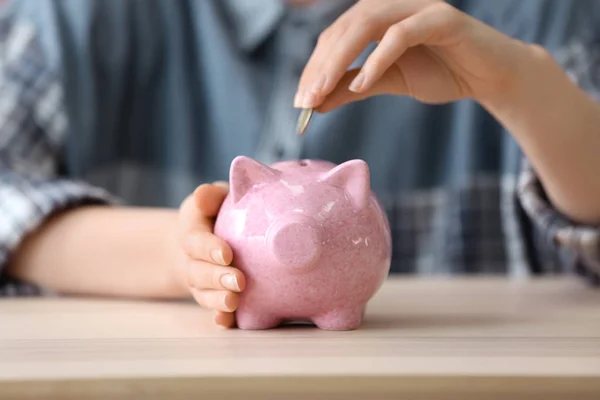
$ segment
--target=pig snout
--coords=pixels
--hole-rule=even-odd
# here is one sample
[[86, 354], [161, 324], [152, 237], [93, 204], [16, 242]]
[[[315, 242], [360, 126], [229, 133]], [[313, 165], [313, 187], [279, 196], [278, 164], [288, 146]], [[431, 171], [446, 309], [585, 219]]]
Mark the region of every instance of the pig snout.
[[313, 221], [307, 218], [298, 218], [291, 220], [284, 220], [275, 222], [269, 229], [267, 235], [267, 241], [269, 249], [275, 259], [282, 267], [301, 272], [306, 272], [316, 268], [322, 248], [321, 236], [319, 230], [315, 225]]

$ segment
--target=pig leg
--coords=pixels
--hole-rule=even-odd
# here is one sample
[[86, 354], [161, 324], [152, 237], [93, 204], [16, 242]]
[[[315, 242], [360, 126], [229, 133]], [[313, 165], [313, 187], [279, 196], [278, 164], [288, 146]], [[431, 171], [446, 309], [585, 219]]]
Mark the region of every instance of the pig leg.
[[246, 330], [261, 330], [275, 328], [282, 322], [281, 318], [270, 314], [266, 311], [262, 310], [261, 311], [244, 308], [239, 308], [236, 312], [236, 321], [238, 328]]
[[361, 325], [365, 309], [364, 306], [357, 306], [353, 308], [335, 309], [316, 317], [312, 318], [313, 322], [318, 328], [326, 330], [339, 331], [352, 330], [356, 329]]

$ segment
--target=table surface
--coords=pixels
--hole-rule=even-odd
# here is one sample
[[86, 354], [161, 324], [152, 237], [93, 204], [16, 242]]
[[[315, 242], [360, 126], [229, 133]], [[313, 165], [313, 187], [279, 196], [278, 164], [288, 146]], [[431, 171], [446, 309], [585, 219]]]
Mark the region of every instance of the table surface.
[[577, 390], [582, 398], [600, 394], [600, 292], [574, 280], [554, 279], [515, 282], [503, 279], [389, 279], [369, 304], [363, 326], [351, 332], [327, 332], [308, 326], [294, 326], [265, 331], [224, 330], [213, 325], [210, 313], [190, 303], [121, 301], [88, 299], [25, 299], [0, 301], [0, 393], [17, 398], [76, 398], [83, 393], [110, 393], [113, 398], [154, 398], [150, 393], [171, 393], [171, 399], [198, 391], [209, 392], [215, 397], [262, 391], [262, 398], [293, 392], [318, 394], [330, 390], [330, 399], [337, 393], [353, 394], [368, 393], [386, 398], [394, 393], [420, 393], [420, 398], [433, 398], [443, 392], [449, 395], [458, 391], [514, 394], [544, 390], [555, 395]]

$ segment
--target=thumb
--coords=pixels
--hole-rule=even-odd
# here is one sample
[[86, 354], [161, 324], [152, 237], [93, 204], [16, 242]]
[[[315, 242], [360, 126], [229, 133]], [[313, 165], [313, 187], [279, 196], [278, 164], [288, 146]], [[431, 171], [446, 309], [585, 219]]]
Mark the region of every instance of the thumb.
[[356, 69], [347, 71], [336, 87], [325, 99], [321, 105], [316, 108], [316, 111], [322, 113], [328, 112], [341, 106], [350, 103], [366, 99], [373, 96], [389, 94], [398, 95], [407, 93], [406, 84], [403, 78], [395, 68], [391, 68], [382, 75], [380, 79], [364, 92], [357, 93], [349, 90], [350, 84], [360, 71], [360, 69]]
[[198, 187], [193, 193], [193, 200], [197, 211], [201, 216], [209, 218], [216, 217], [228, 193], [228, 186], [222, 183], [218, 182], [214, 184], [204, 184]]

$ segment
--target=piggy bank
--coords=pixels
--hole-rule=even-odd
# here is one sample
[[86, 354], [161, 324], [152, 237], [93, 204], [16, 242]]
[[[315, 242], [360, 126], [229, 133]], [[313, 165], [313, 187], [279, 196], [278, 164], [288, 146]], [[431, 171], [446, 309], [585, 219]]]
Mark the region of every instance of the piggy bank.
[[378, 290], [388, 275], [391, 261], [391, 238], [388, 220], [380, 203], [371, 189], [369, 167], [363, 160], [352, 160], [339, 165], [317, 160], [284, 161], [267, 166], [247, 157], [239, 156], [232, 163], [230, 169], [230, 191], [221, 208], [215, 223], [215, 234], [226, 240], [233, 250], [233, 265], [244, 272], [246, 279], [246, 288], [241, 294], [236, 316], [237, 326], [242, 329], [271, 329], [284, 322], [309, 322], [324, 330], [351, 330], [360, 327], [367, 303]]

